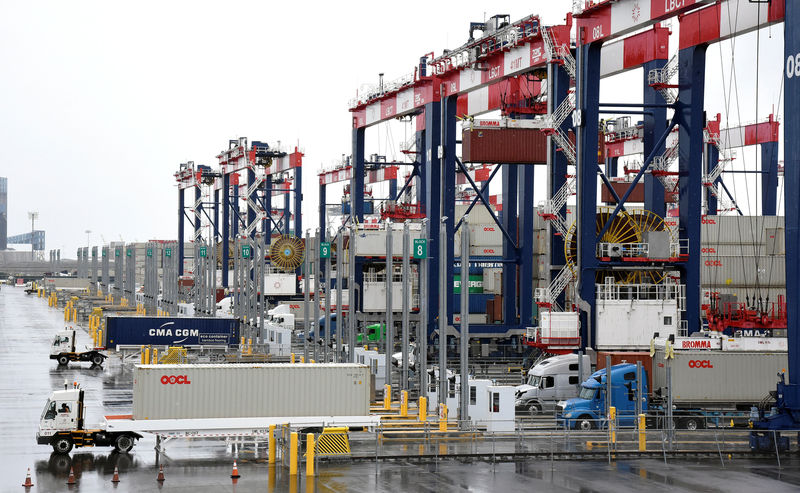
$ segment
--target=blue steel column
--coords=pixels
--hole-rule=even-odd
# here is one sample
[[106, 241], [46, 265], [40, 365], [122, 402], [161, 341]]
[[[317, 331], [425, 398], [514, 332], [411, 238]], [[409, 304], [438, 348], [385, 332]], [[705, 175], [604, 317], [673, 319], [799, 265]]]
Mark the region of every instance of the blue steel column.
[[216, 242], [220, 231], [219, 225], [220, 227], [219, 211], [220, 203], [219, 198], [220, 194], [220, 190], [215, 190], [213, 195], [214, 199], [213, 208], [213, 233], [212, 237], [214, 242]]
[[[256, 180], [255, 171], [251, 166], [248, 166], [247, 171], [247, 178], [248, 190], [252, 187]], [[246, 215], [247, 219], [246, 223], [246, 227], [249, 227], [255, 220], [256, 215], [254, 210], [248, 205], [246, 208]], [[259, 202], [258, 195], [258, 191], [256, 188], [248, 198], [258, 205]], [[258, 228], [254, 228], [250, 233], [250, 237], [254, 238]]]
[[767, 216], [774, 216], [777, 212], [778, 174], [778, 142], [766, 142], [761, 144], [761, 170], [763, 174], [761, 178], [762, 206], [762, 215]]
[[[444, 187], [445, 195], [443, 199], [444, 209], [441, 213], [446, 217], [445, 228], [447, 239], [453, 239], [455, 234], [455, 191], [456, 187], [455, 172], [456, 168], [457, 112], [457, 96], [453, 95], [443, 99], [444, 109], [444, 121], [440, 122], [444, 129], [444, 140], [443, 144], [445, 160], [439, 164], [444, 168]], [[447, 241], [446, 246], [447, 258], [442, 260], [446, 262], [447, 277], [446, 282], [448, 324], [452, 323], [455, 304], [454, 289], [454, 262], [455, 256], [454, 241]]]
[[[706, 144], [707, 173], [710, 175], [719, 164], [719, 150], [714, 144]], [[706, 188], [707, 215], [718, 215], [718, 198], [712, 194], [709, 188]], [[714, 183], [718, 185], [722, 177], [716, 179]]]
[[[611, 157], [606, 159], [606, 166], [605, 173], [608, 178], [616, 177], [620, 175], [618, 175], [618, 165], [619, 157]], [[644, 154], [647, 155], [647, 153], [645, 150]]]
[[[645, 157], [651, 154], [658, 139], [667, 128], [667, 111], [665, 107], [649, 107], [643, 117], [643, 153]], [[644, 176], [644, 208], [662, 217], [666, 217], [665, 190], [663, 185], [657, 177], [647, 172]], [[644, 78], [644, 89], [643, 100], [644, 104], [664, 104], [664, 100], [660, 93], [649, 85], [648, 77], [651, 70], [662, 68], [668, 62], [664, 60], [654, 60], [644, 64], [643, 68]], [[659, 155], [664, 153], [665, 145], [658, 149]]]
[[[352, 156], [351, 160], [352, 172], [352, 178], [350, 184], [351, 197], [350, 201], [351, 221], [356, 225], [362, 223], [364, 214], [365, 170], [365, 133], [366, 129], [362, 127], [352, 129]], [[353, 304], [356, 312], [363, 311], [363, 271], [364, 257], [353, 256], [355, 276], [349, 296], [349, 302]], [[321, 231], [325, 230], [327, 226], [320, 224]], [[356, 248], [358, 248], [358, 240], [356, 240]], [[360, 289], [361, 293], [355, 292]], [[321, 264], [320, 270], [324, 264]]]
[[[179, 184], [178, 195], [178, 270], [178, 276], [182, 276], [184, 273], [184, 260], [185, 256], [184, 247], [184, 234], [185, 220], [184, 201], [185, 189], [181, 188]], [[116, 282], [117, 274], [115, 270], [115, 284]]]
[[[503, 238], [502, 295], [502, 302], [503, 322], [506, 327], [517, 326], [517, 265], [519, 257], [516, 245]], [[518, 167], [511, 165], [502, 165], [502, 186], [503, 208], [501, 220], [503, 226], [511, 237], [518, 240], [517, 223], [517, 194], [519, 178]]]
[[294, 208], [295, 214], [294, 235], [300, 238], [303, 238], [302, 221], [302, 200], [303, 196], [302, 191], [302, 168], [294, 168], [294, 175], [295, 179], [294, 188]]
[[398, 188], [397, 183], [398, 179], [391, 179], [393, 180], [389, 180], [389, 197], [390, 201], [394, 201], [398, 200], [397, 194], [398, 192]]
[[291, 230], [291, 205], [290, 188], [283, 192], [283, 211], [284, 209], [283, 215], [284, 223], [283, 225], [284, 229], [283, 234], [289, 235]]
[[[422, 205], [425, 204], [426, 184], [426, 175], [425, 171], [427, 164], [425, 149], [426, 130], [416, 131], [416, 136], [415, 147], [417, 151], [416, 161], [420, 164], [420, 171], [417, 180], [417, 194], [416, 199], [417, 203]], [[423, 206], [422, 213], [426, 212]]]
[[[800, 146], [797, 137], [800, 132], [800, 66], [797, 59], [800, 52], [800, 31], [796, 28], [800, 23], [800, 2], [790, 1], [785, 5], [784, 92], [785, 96], [784, 105], [784, 186], [785, 220], [786, 272], [787, 306], [795, 308], [800, 306], [800, 198], [797, 193], [800, 188]], [[800, 380], [800, 326], [797, 309], [789, 309], [787, 315], [788, 372], [791, 385], [786, 389], [785, 398], [788, 406], [796, 409], [800, 408], [800, 388], [797, 384]]]
[[424, 168], [421, 181], [425, 184], [423, 206], [428, 219], [426, 235], [429, 240], [428, 248], [429, 256], [427, 272], [427, 284], [426, 288], [428, 321], [427, 326], [429, 339], [434, 328], [439, 309], [438, 295], [439, 285], [439, 262], [446, 259], [439, 259], [437, 253], [439, 249], [439, 229], [441, 214], [439, 201], [440, 179], [440, 162], [438, 151], [441, 140], [441, 102], [432, 102], [425, 105], [425, 141], [424, 146], [421, 150], [424, 161]]
[[582, 346], [596, 346], [595, 283], [598, 261], [596, 257], [597, 170], [599, 106], [600, 79], [601, 41], [579, 47], [577, 92], [577, 105], [582, 113], [582, 125], [577, 128], [577, 189], [578, 205], [577, 209], [578, 257], [578, 295], [587, 304], [588, 312], [582, 310], [580, 316]]
[[232, 218], [232, 238], [238, 236], [240, 220], [239, 195], [239, 186], [237, 180], [237, 185], [233, 186], [232, 194], [232, 198], [231, 211], [234, 212]]
[[688, 329], [690, 334], [701, 329], [700, 298], [701, 233], [702, 197], [703, 188], [702, 181], [702, 153], [704, 142], [704, 97], [706, 44], [683, 49], [679, 51], [679, 96], [676, 110], [679, 126], [679, 238], [688, 241], [688, 259], [683, 266], [682, 282], [686, 288], [686, 310], [684, 319], [688, 321]]
[[223, 172], [222, 203], [222, 233], [221, 237], [222, 245], [222, 287], [225, 288], [229, 287], [229, 282], [228, 275], [230, 254], [229, 250], [230, 228], [230, 175]]
[[[550, 64], [549, 71], [549, 83], [548, 94], [552, 95], [552, 100], [550, 112], [552, 114], [568, 96], [571, 77], [562, 65]], [[568, 167], [568, 161], [566, 155], [562, 152], [557, 150], [559, 147], [555, 140], [551, 138], [550, 153], [550, 174], [549, 178], [550, 186], [550, 197], [554, 197], [567, 181]], [[565, 238], [557, 234], [556, 228], [551, 226], [550, 249], [550, 275], [546, 277], [548, 284], [554, 279], [566, 264], [566, 260], [564, 252], [564, 244]], [[567, 133], [571, 123], [569, 117], [560, 127]], [[558, 212], [561, 218], [566, 218], [566, 204]], [[563, 293], [556, 300], [563, 307], [565, 297]]]
[[534, 195], [534, 186], [535, 164], [521, 166], [521, 177], [519, 181], [519, 233], [518, 237], [520, 265], [519, 270], [519, 304], [520, 324], [524, 327], [533, 325], [534, 309], [534, 280], [533, 265], [535, 261], [534, 254], [535, 233], [534, 228], [534, 217], [536, 210]]
[[[265, 181], [264, 196], [264, 208], [266, 211], [267, 216], [263, 222], [263, 231], [267, 238], [271, 239], [272, 233], [272, 198], [273, 186], [272, 175], [268, 174]], [[278, 235], [282, 232], [278, 231]]]
[[194, 186], [195, 192], [195, 205], [201, 210], [196, 212], [195, 216], [194, 227], [194, 235], [193, 239], [198, 238], [198, 233], [201, 229], [201, 224], [202, 218], [201, 213], [203, 208], [201, 200], [201, 189], [199, 185]]
[[328, 227], [326, 225], [326, 184], [319, 184], [319, 227], [322, 228]]

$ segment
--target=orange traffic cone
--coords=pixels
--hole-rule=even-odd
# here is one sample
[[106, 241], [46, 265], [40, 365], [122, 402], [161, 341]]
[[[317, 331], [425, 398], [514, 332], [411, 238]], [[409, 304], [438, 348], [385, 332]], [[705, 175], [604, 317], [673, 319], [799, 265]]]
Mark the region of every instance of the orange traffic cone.
[[114, 483], [119, 483], [120, 481], [118, 472], [118, 468], [116, 465], [114, 471], [113, 476], [111, 482]]
[[230, 477], [234, 479], [237, 479], [241, 477], [238, 472], [237, 464], [234, 460], [232, 473]]
[[71, 465], [70, 470], [68, 480], [66, 484], [69, 485], [74, 485], [76, 484], [76, 480], [74, 474], [73, 468]]
[[164, 476], [163, 465], [160, 465], [159, 472], [157, 477], [157, 481], [160, 482], [164, 482], [165, 478]]
[[27, 488], [34, 486], [31, 479], [31, 475], [30, 468], [29, 469], [28, 467], [25, 482], [21, 485]]

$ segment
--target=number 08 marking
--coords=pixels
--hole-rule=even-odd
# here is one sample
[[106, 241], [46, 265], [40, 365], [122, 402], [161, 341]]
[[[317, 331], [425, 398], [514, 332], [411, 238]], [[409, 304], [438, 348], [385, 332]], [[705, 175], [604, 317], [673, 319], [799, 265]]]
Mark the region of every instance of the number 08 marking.
[[786, 77], [789, 79], [793, 78], [795, 75], [800, 76], [800, 53], [795, 55], [791, 55], [787, 58], [786, 65]]

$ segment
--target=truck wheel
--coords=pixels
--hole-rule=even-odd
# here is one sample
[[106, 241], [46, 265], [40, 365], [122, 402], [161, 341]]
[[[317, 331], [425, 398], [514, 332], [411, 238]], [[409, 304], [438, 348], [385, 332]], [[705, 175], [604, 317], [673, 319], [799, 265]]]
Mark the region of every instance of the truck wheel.
[[695, 430], [704, 428], [704, 424], [702, 420], [697, 417], [692, 416], [684, 418], [679, 422], [680, 428], [690, 430]]
[[594, 423], [590, 415], [584, 415], [579, 417], [576, 423], [575, 428], [584, 431], [588, 431], [594, 428]]
[[541, 410], [540, 406], [534, 403], [532, 403], [527, 406], [528, 414], [533, 417], [540, 414], [542, 410]]
[[134, 439], [129, 435], [123, 435], [118, 436], [115, 441], [115, 450], [122, 453], [126, 453], [130, 451], [133, 447], [135, 443]]
[[61, 454], [66, 454], [70, 452], [73, 447], [73, 443], [70, 437], [55, 437], [51, 443], [54, 451]]
[[57, 359], [59, 365], [64, 366], [65, 366], [68, 364], [69, 360], [69, 358], [65, 355], [60, 355]]
[[97, 366], [101, 366], [104, 360], [103, 356], [99, 354], [94, 354], [91, 359], [92, 364], [93, 364]]

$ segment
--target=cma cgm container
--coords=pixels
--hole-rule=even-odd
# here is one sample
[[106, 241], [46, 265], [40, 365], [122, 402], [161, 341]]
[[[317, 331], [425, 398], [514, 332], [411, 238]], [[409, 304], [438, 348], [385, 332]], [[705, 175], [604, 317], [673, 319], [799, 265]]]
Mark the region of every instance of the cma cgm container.
[[788, 360], [786, 352], [742, 352], [706, 350], [676, 350], [672, 360], [664, 360], [664, 349], [657, 349], [653, 357], [653, 390], [666, 387], [666, 367], [670, 364], [673, 392], [673, 399], [676, 404], [687, 403], [695, 404], [700, 407], [708, 405], [746, 405], [759, 403], [774, 387], [778, 379], [777, 374], [787, 369]]
[[123, 346], [139, 346], [143, 345], [166, 346], [228, 346], [238, 343], [239, 325], [238, 320], [229, 318], [159, 317], [140, 317], [108, 316], [106, 320], [106, 329], [104, 333], [105, 345], [106, 349], [113, 349]]
[[234, 364], [208, 365], [140, 365], [135, 368], [133, 390], [133, 420], [163, 419], [325, 416], [366, 416], [369, 412], [370, 374], [368, 366], [355, 364]]

